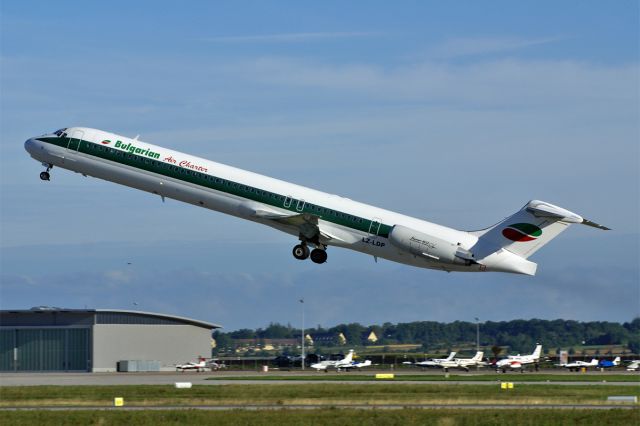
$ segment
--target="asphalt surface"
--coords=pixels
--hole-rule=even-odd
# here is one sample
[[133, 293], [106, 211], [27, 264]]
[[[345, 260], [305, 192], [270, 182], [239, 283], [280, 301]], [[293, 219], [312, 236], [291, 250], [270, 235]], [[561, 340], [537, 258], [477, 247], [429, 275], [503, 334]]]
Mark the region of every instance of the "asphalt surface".
[[[318, 373], [309, 371], [279, 372], [260, 373], [255, 371], [217, 371], [215, 372], [187, 372], [183, 373], [171, 372], [137, 373], [0, 373], [0, 386], [29, 386], [52, 385], [66, 386], [95, 385], [173, 385], [177, 382], [190, 382], [195, 385], [205, 385], [214, 386], [218, 385], [241, 384], [286, 385], [312, 383], [354, 384], [373, 385], [382, 383], [399, 385], [406, 384], [462, 384], [495, 385], [505, 378], [493, 372], [467, 373], [467, 377], [477, 375], [492, 375], [496, 380], [484, 381], [457, 381], [454, 377], [446, 381], [433, 380], [409, 381], [362, 381], [298, 380], [294, 381], [262, 380], [251, 380], [250, 377], [266, 374], [273, 377], [282, 376], [320, 375], [325, 377], [325, 373]], [[640, 376], [636, 373], [626, 373], [638, 377], [638, 381], [631, 382], [575, 381], [558, 381], [544, 382], [519, 381], [511, 376], [507, 380], [516, 384], [593, 385], [640, 386]], [[524, 373], [525, 375], [544, 374], [551, 374], [565, 377], [581, 373], [549, 372], [545, 371], [538, 373]], [[362, 375], [372, 377], [377, 371], [371, 370], [363, 373], [327, 373], [326, 377], [338, 374]], [[224, 380], [224, 377], [230, 377], [247, 376], [248, 380]], [[395, 372], [396, 376], [420, 374], [413, 371], [409, 372]], [[601, 373], [587, 373], [596, 379]], [[441, 377], [443, 373], [435, 374], [431, 375]], [[626, 374], [620, 371], [613, 374]], [[217, 380], [206, 380], [213, 377]]]

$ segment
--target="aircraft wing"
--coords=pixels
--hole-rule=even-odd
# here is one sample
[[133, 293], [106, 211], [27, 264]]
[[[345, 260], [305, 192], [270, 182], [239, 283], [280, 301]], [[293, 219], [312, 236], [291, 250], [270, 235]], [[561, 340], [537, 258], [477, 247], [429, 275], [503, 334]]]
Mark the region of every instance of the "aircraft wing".
[[301, 235], [311, 241], [318, 240], [318, 241], [341, 240], [340, 238], [323, 229], [320, 225], [318, 216], [306, 213], [297, 213], [283, 212], [255, 203], [245, 203], [239, 208], [243, 213], [258, 219], [268, 220], [291, 226], [298, 228]]

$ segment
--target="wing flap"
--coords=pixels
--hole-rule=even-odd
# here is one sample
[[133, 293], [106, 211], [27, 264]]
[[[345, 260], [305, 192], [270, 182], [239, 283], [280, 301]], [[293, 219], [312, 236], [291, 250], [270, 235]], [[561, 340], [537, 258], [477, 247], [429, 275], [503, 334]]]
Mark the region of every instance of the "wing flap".
[[240, 206], [241, 211], [246, 215], [259, 219], [270, 220], [286, 225], [296, 227], [302, 236], [311, 241], [316, 240], [328, 241], [333, 240], [343, 240], [326, 230], [321, 228], [318, 216], [306, 213], [296, 213], [284, 212], [261, 205], [252, 203], [248, 203]]

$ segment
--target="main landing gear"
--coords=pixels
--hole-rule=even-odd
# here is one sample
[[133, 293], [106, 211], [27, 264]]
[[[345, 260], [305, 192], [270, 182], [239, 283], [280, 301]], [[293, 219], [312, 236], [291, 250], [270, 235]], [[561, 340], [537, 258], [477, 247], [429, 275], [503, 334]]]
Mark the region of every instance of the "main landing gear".
[[327, 260], [327, 254], [325, 248], [316, 248], [310, 251], [306, 243], [302, 243], [295, 246], [292, 252], [294, 257], [299, 260], [304, 260], [310, 257], [313, 262], [319, 264], [325, 263]]
[[294, 247], [292, 252], [294, 257], [299, 260], [304, 260], [308, 258], [310, 254], [310, 251], [306, 244], [299, 244]]
[[46, 171], [40, 173], [40, 179], [44, 181], [49, 181], [50, 179], [50, 175], [49, 173], [50, 169], [54, 166], [51, 164], [42, 164], [45, 165], [47, 167]]

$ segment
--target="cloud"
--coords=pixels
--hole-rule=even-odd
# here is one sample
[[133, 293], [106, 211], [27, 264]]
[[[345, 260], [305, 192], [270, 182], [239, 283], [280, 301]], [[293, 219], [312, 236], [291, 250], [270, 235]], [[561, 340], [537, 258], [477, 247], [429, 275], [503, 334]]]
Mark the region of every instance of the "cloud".
[[[1, 307], [15, 309], [41, 305], [76, 307], [135, 309], [180, 315], [220, 323], [228, 329], [264, 326], [270, 322], [295, 323], [300, 317], [299, 299], [304, 298], [308, 323], [329, 326], [344, 322], [371, 324], [425, 320], [443, 321], [470, 320], [475, 316], [488, 320], [507, 320], [515, 318], [528, 318], [626, 321], [639, 315], [638, 265], [634, 263], [637, 237], [629, 236], [622, 246], [619, 239], [602, 240], [584, 239], [579, 249], [570, 250], [571, 243], [564, 236], [542, 252], [544, 258], [533, 259], [540, 264], [539, 275], [532, 277], [493, 273], [489, 274], [445, 273], [403, 266], [381, 259], [377, 264], [368, 256], [345, 250], [330, 248], [330, 263], [320, 266], [291, 259], [289, 243], [265, 246], [247, 256], [246, 246], [241, 253], [231, 245], [221, 245], [214, 241], [197, 243], [181, 242], [156, 243], [131, 247], [130, 243], [98, 244], [92, 255], [85, 245], [68, 245], [57, 249], [66, 258], [76, 259], [76, 265], [71, 271], [55, 256], [58, 271], [44, 261], [51, 257], [51, 250], [35, 247], [30, 250], [28, 268], [18, 264], [24, 250], [6, 249], [2, 251], [4, 275], [0, 275], [2, 292]], [[136, 254], [136, 261], [122, 270], [111, 267], [120, 259], [129, 257]], [[589, 266], [585, 260], [596, 248], [602, 252], [599, 265]], [[176, 253], [188, 253], [188, 259], [176, 258]], [[619, 263], [611, 268], [613, 258]]]
[[528, 39], [516, 38], [493, 38], [472, 37], [468, 38], [458, 38], [450, 39], [432, 48], [427, 51], [427, 56], [441, 59], [467, 56], [482, 55], [509, 52], [525, 49], [530, 47], [543, 45], [560, 41], [564, 39], [560, 37], [552, 37]]
[[269, 85], [333, 91], [343, 97], [359, 95], [364, 99], [373, 99], [391, 101], [415, 101], [431, 104], [479, 106], [497, 106], [516, 105], [520, 108], [544, 105], [549, 108], [556, 108], [560, 105], [578, 105], [586, 101], [595, 102], [624, 101], [636, 107], [637, 95], [634, 90], [638, 82], [638, 63], [622, 65], [600, 65], [562, 60], [528, 60], [512, 59], [485, 61], [468, 64], [456, 64], [428, 61], [392, 67], [384, 67], [371, 64], [341, 64], [319, 63], [288, 58], [266, 57], [250, 62], [228, 65], [227, 71], [236, 73], [242, 79]]
[[336, 39], [355, 38], [371, 37], [379, 35], [379, 33], [371, 32], [307, 32], [303, 33], [293, 33], [271, 34], [240, 36], [224, 36], [212, 37], [200, 39], [202, 41], [214, 43], [298, 43], [312, 41], [320, 41]]

